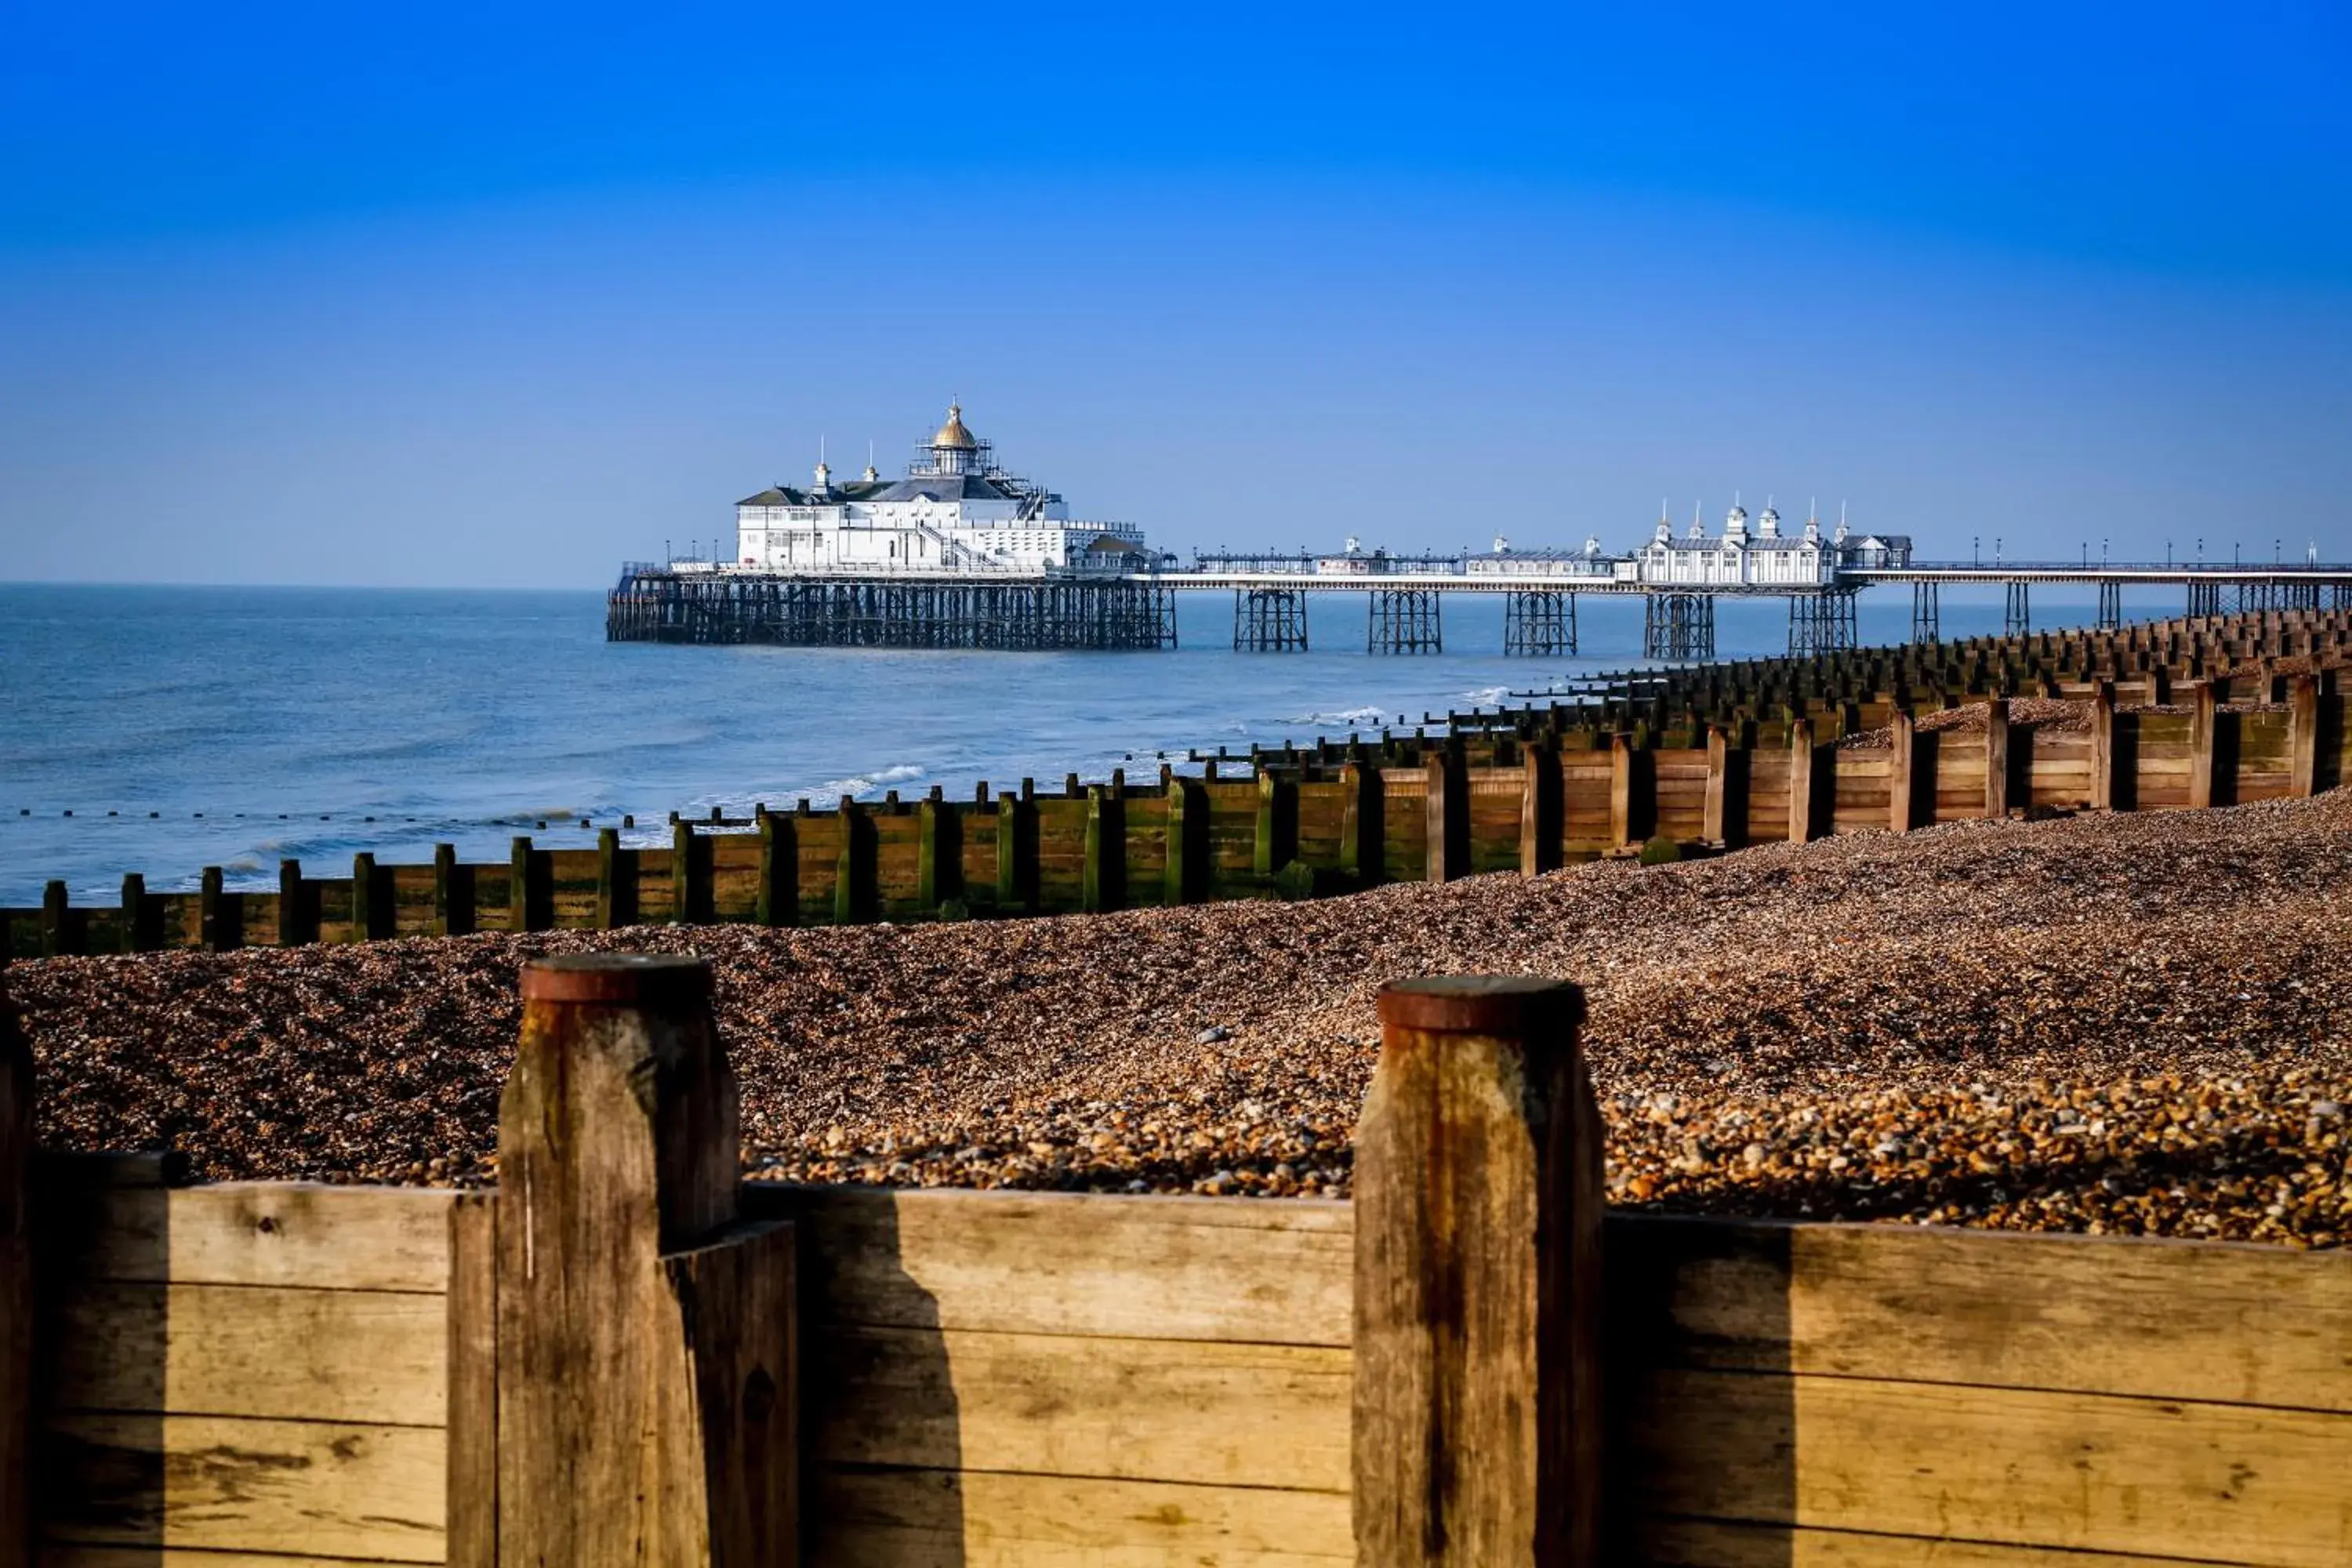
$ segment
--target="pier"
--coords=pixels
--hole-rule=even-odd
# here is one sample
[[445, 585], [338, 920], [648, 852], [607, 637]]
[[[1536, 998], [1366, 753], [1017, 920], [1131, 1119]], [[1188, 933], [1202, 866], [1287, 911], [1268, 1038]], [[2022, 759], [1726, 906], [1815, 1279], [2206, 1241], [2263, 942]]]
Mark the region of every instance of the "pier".
[[2189, 617], [2352, 610], [2352, 564], [2244, 565], [2169, 563], [1920, 563], [1842, 567], [1819, 582], [1737, 584], [1679, 580], [1675, 571], [1648, 572], [1640, 558], [1528, 557], [1510, 570], [1483, 569], [1496, 556], [1344, 557], [1199, 556], [1192, 566], [1087, 575], [953, 570], [796, 574], [717, 568], [699, 563], [630, 564], [608, 599], [608, 641], [917, 648], [1139, 650], [1176, 647], [1175, 594], [1218, 591], [1234, 596], [1233, 647], [1274, 654], [1311, 648], [1310, 599], [1339, 594], [1366, 595], [1365, 651], [1396, 656], [1443, 652], [1443, 598], [1454, 595], [1502, 595], [1506, 600], [1503, 653], [1537, 658], [1577, 655], [1580, 596], [1643, 601], [1644, 658], [1671, 663], [1704, 662], [1716, 657], [1716, 605], [1721, 598], [1778, 598], [1788, 604], [1788, 653], [1801, 656], [1857, 648], [1857, 596], [1881, 585], [1911, 589], [1913, 643], [1941, 643], [1940, 596], [1946, 587], [2002, 587], [2005, 636], [2032, 634], [2032, 589], [2053, 584], [2096, 590], [2096, 630], [2120, 628], [2124, 589], [2179, 588]]

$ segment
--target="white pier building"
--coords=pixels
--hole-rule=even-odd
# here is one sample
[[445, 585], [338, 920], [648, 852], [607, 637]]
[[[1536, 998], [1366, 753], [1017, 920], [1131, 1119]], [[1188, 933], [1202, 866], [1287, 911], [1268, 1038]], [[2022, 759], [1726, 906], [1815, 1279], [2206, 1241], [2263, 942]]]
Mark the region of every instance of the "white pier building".
[[857, 480], [836, 484], [822, 459], [807, 489], [778, 485], [739, 501], [735, 570], [798, 575], [958, 573], [1110, 576], [1150, 570], [1161, 563], [1135, 523], [1072, 520], [1063, 497], [1001, 468], [989, 443], [973, 436], [952, 404], [946, 422], [918, 450], [903, 479], [885, 481], [870, 465]]
[[1769, 502], [1751, 534], [1747, 511], [1736, 502], [1727, 514], [1722, 536], [1709, 539], [1696, 513], [1687, 534], [1677, 540], [1662, 512], [1652, 542], [1616, 567], [1621, 581], [1691, 589], [1825, 591], [1836, 586], [1840, 571], [1858, 567], [1908, 566], [1912, 542], [1907, 536], [1853, 536], [1842, 516], [1832, 534], [1824, 538], [1817, 518], [1809, 517], [1800, 535], [1782, 535], [1778, 511]]

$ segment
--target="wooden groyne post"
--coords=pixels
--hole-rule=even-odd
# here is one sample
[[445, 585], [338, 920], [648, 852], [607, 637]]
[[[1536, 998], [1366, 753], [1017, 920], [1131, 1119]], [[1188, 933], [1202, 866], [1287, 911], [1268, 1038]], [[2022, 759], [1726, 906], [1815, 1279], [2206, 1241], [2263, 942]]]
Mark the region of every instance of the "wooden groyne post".
[[740, 1221], [737, 1087], [711, 1019], [709, 970], [699, 959], [605, 954], [538, 960], [524, 969], [520, 1046], [500, 1101], [499, 1192], [469, 1198], [453, 1212], [448, 1560], [454, 1568], [625, 1563], [664, 1568], [786, 1568], [797, 1561], [797, 1405], [793, 1229], [790, 1223]]
[[1576, 1044], [1583, 1001], [1575, 985], [1528, 978], [1475, 977], [1392, 983], [1379, 993], [1383, 1048], [1356, 1133], [1351, 1510], [1360, 1565], [1373, 1568], [1590, 1568], [1598, 1563], [1602, 1128]]

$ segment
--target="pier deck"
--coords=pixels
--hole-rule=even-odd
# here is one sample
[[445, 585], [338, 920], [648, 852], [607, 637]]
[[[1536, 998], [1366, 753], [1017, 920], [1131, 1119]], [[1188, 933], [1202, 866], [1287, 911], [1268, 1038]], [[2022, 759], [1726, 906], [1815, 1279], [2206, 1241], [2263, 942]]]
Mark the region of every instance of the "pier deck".
[[1841, 570], [1831, 583], [1719, 584], [1633, 578], [1584, 569], [1471, 572], [1428, 558], [1394, 572], [1329, 573], [1277, 566], [1161, 571], [1095, 576], [942, 572], [800, 575], [633, 564], [608, 598], [607, 640], [675, 643], [1021, 650], [1171, 648], [1179, 645], [1173, 601], [1177, 592], [1229, 592], [1234, 598], [1234, 647], [1249, 651], [1303, 651], [1310, 647], [1307, 610], [1310, 595], [1369, 595], [1365, 647], [1372, 653], [1442, 652], [1439, 605], [1446, 594], [1506, 595], [1505, 654], [1573, 657], [1578, 651], [1574, 599], [1582, 594], [1644, 601], [1643, 657], [1677, 662], [1714, 658], [1716, 599], [1786, 599], [1791, 655], [1857, 647], [1855, 597], [1879, 584], [1912, 588], [1914, 642], [1940, 641], [1939, 594], [1945, 586], [2004, 586], [2006, 633], [2032, 631], [2031, 588], [2039, 584], [2095, 586], [2100, 630], [2121, 626], [2123, 588], [2181, 587], [2188, 616], [2352, 609], [2352, 564], [2248, 566], [2194, 563], [1932, 563]]

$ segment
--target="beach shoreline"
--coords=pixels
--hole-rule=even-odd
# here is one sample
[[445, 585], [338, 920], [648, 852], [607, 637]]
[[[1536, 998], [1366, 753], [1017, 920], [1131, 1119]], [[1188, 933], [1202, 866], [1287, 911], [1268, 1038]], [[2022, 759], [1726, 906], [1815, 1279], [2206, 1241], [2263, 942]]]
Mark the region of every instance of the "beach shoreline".
[[1531, 879], [1495, 875], [1297, 904], [1245, 902], [1052, 919], [809, 930], [661, 927], [23, 962], [5, 973], [37, 1047], [43, 1146], [84, 1151], [178, 1147], [203, 1176], [467, 1184], [492, 1179], [497, 1099], [520, 1016], [513, 979], [525, 956], [602, 949], [703, 952], [714, 963], [719, 1023], [742, 1083], [747, 1175], [761, 1180], [1344, 1197], [1350, 1129], [1377, 1051], [1371, 999], [1381, 981], [1465, 970], [1554, 974], [1588, 987], [1586, 1048], [1608, 1126], [1611, 1202], [1673, 1212], [1871, 1219], [2339, 1246], [2352, 1226], [2345, 1105], [2352, 1100], [2351, 792], [2215, 810], [1954, 824], [1902, 836], [1870, 831], [1658, 868], [1604, 861]]

